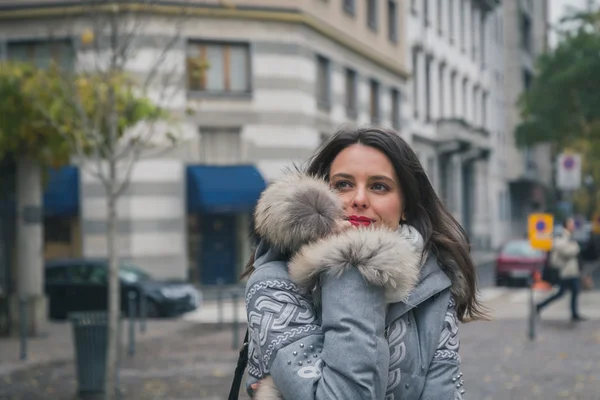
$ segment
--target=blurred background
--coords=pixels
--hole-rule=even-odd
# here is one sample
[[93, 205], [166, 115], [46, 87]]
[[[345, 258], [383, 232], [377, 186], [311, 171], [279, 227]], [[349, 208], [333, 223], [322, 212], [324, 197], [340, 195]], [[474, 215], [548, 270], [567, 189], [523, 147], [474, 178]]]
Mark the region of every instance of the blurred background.
[[[110, 256], [118, 257], [122, 317], [118, 379], [122, 399], [226, 399], [245, 328], [244, 282], [239, 279], [253, 248], [252, 211], [261, 192], [289, 166], [302, 163], [341, 125], [381, 125], [394, 128], [414, 148], [436, 191], [469, 235], [483, 300], [492, 311], [493, 321], [463, 325], [461, 353], [468, 399], [600, 399], [600, 295], [592, 285], [599, 280], [597, 236], [600, 232], [600, 8], [596, 2], [583, 0], [153, 0], [128, 1], [0, 0], [0, 399], [67, 399], [84, 397], [85, 389], [81, 369], [94, 364], [93, 356], [79, 357], [99, 343], [75, 341], [79, 322], [68, 318], [70, 313], [106, 310]], [[576, 217], [575, 238], [586, 251], [581, 274], [590, 278], [580, 299], [580, 310], [589, 319], [577, 325], [569, 321], [568, 296], [550, 307], [540, 322], [531, 318], [531, 303], [558, 290], [538, 280], [547, 253], [531, 247], [531, 214], [539, 214], [549, 235], [559, 235], [562, 220]]]

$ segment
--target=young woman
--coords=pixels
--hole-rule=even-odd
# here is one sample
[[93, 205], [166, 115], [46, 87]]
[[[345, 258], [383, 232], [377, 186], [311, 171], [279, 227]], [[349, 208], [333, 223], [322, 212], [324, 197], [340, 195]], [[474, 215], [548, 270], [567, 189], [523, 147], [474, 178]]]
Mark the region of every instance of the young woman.
[[377, 128], [339, 130], [314, 156], [305, 172], [292, 172], [266, 189], [257, 206], [254, 222], [260, 241], [247, 273], [246, 301], [249, 330], [248, 393], [256, 399], [461, 399], [464, 392], [460, 367], [458, 326], [460, 321], [483, 318], [486, 314], [476, 299], [476, 276], [465, 233], [438, 198], [413, 150], [394, 131]]
[[579, 245], [572, 237], [575, 227], [575, 220], [572, 218], [567, 218], [562, 225], [564, 229], [561, 235], [555, 239], [554, 246], [550, 256], [552, 264], [559, 269], [560, 281], [560, 287], [559, 291], [536, 306], [538, 316], [544, 308], [565, 295], [567, 290], [571, 291], [571, 318], [573, 322], [577, 322], [586, 320], [578, 313], [578, 299], [581, 288], [581, 281], [580, 262], [579, 255], [581, 250]]

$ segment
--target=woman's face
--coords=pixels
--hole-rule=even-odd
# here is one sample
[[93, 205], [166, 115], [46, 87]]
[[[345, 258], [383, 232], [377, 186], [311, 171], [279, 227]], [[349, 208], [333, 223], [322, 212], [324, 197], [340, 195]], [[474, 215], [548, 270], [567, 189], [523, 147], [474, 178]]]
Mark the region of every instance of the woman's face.
[[360, 144], [356, 144], [348, 147], [339, 153], [332, 163], [330, 170], [330, 186], [337, 190], [343, 202], [345, 216], [355, 225], [367, 225], [386, 226], [392, 229], [397, 229], [402, 218], [404, 208], [402, 190], [391, 162], [383, 153], [374, 148]]
[[572, 218], [568, 218], [566, 221], [565, 228], [570, 232], [574, 232], [575, 230], [575, 220]]

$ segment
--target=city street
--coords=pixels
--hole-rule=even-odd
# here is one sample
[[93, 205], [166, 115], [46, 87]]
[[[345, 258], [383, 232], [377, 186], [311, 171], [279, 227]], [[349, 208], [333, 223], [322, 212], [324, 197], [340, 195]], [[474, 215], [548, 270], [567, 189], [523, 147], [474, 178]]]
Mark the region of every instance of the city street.
[[[462, 370], [469, 399], [486, 400], [559, 399], [600, 400], [600, 291], [582, 293], [581, 312], [591, 320], [574, 325], [569, 321], [567, 297], [548, 308], [537, 327], [537, 336], [534, 342], [527, 337], [528, 289], [487, 287], [482, 290], [482, 297], [493, 313], [493, 321], [466, 324], [462, 326], [461, 341]], [[233, 338], [231, 325], [226, 324], [220, 332], [215, 324], [198, 323], [211, 321], [219, 307], [210, 301], [203, 310], [187, 316], [187, 321], [168, 321], [168, 329], [149, 326], [148, 335], [154, 331], [153, 336], [138, 344], [135, 357], [123, 356], [120, 378], [124, 399], [190, 399], [213, 400], [225, 399], [238, 353], [232, 349]], [[76, 381], [73, 362], [68, 359], [39, 364], [26, 369], [0, 374], [0, 399], [44, 400], [75, 399]], [[232, 315], [230, 302], [224, 304], [224, 311]], [[65, 337], [69, 338], [70, 332], [68, 325], [63, 325]], [[72, 346], [69, 340], [62, 340], [62, 345]], [[536, 298], [544, 297], [549, 293], [537, 293]], [[2, 351], [11, 350], [3, 346]]]

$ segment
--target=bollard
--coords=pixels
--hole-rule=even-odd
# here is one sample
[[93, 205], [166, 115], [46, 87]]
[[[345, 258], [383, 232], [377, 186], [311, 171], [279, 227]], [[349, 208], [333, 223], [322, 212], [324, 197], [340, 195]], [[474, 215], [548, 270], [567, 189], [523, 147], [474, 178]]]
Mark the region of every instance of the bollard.
[[142, 292], [140, 295], [140, 330], [141, 334], [146, 332], [147, 312], [147, 298]]
[[24, 299], [19, 299], [19, 317], [20, 327], [19, 331], [20, 335], [20, 360], [27, 360], [27, 340], [28, 334], [27, 307], [27, 301]]
[[135, 353], [135, 328], [136, 306], [136, 299], [137, 297], [135, 292], [131, 291], [128, 295], [129, 299], [128, 303], [129, 325], [129, 343], [128, 354], [132, 357]]
[[223, 279], [218, 277], [217, 282], [217, 294], [218, 322], [218, 328], [222, 330], [224, 316], [223, 315]]
[[533, 341], [536, 337], [536, 324], [537, 316], [535, 298], [534, 296], [533, 277], [530, 277], [529, 282], [529, 310], [528, 333], [528, 338]]
[[238, 309], [238, 294], [235, 290], [232, 294], [233, 319], [232, 324], [233, 333], [233, 337], [232, 348], [237, 350], [239, 343], [239, 332]]

